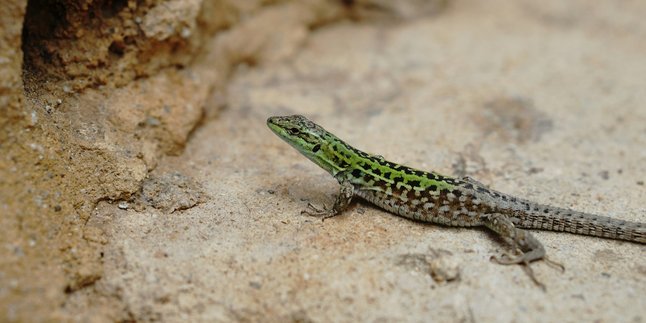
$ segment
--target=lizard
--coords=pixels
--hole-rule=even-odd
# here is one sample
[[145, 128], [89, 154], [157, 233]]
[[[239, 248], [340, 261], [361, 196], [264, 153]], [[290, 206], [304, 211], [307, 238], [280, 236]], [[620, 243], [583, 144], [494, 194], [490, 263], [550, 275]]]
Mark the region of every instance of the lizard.
[[339, 192], [332, 207], [317, 207], [310, 203], [302, 213], [319, 216], [324, 220], [337, 215], [346, 210], [355, 196], [367, 201], [387, 211], [409, 219], [448, 226], [467, 227], [486, 227], [511, 245], [513, 253], [503, 252], [502, 256], [491, 256], [492, 261], [505, 265], [520, 264], [532, 280], [544, 290], [544, 285], [536, 278], [530, 266], [531, 262], [542, 260], [563, 270], [563, 266], [548, 259], [544, 247], [527, 229], [534, 229], [565, 232], [646, 244], [646, 224], [576, 211], [570, 209], [541, 204], [493, 190], [471, 177], [456, 178], [429, 171], [423, 171], [385, 160], [382, 156], [369, 154], [353, 147], [315, 123], [300, 115], [276, 116], [268, 118], [267, 125], [275, 134], [334, 177], [340, 184]]

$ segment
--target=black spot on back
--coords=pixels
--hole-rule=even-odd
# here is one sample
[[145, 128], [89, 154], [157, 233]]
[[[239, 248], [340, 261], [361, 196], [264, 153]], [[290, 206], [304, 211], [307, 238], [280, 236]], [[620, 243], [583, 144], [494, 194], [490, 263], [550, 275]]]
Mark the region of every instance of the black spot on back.
[[412, 169], [408, 168], [409, 167], [404, 167], [402, 170], [404, 174], [411, 175], [413, 175], [414, 174]]
[[382, 180], [378, 180], [375, 182], [375, 186], [380, 187], [386, 187], [390, 185], [386, 182]]

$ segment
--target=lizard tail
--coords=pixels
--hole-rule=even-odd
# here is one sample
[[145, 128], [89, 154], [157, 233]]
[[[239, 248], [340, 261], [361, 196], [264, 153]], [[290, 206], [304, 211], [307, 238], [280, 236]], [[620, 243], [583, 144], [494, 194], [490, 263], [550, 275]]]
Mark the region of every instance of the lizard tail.
[[515, 211], [513, 216], [521, 221], [514, 224], [521, 228], [568, 232], [576, 234], [584, 235], [635, 242], [646, 244], [646, 224], [637, 222], [616, 219], [610, 217], [580, 212], [569, 209], [556, 207], [545, 205], [539, 205], [531, 210]]

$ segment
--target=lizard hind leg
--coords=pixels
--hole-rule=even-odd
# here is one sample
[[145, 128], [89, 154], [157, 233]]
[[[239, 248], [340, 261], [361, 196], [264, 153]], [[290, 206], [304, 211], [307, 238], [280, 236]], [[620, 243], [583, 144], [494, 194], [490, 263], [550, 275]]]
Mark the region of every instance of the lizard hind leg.
[[535, 276], [530, 266], [531, 261], [544, 260], [548, 263], [563, 267], [547, 259], [545, 255], [545, 250], [542, 244], [527, 231], [516, 228], [508, 217], [502, 214], [496, 213], [487, 216], [484, 220], [484, 225], [506, 240], [510, 241], [512, 245], [520, 254], [512, 256], [506, 253], [499, 257], [491, 257], [496, 262], [505, 265], [518, 264], [523, 265], [523, 269], [534, 282], [544, 290], [545, 287]]

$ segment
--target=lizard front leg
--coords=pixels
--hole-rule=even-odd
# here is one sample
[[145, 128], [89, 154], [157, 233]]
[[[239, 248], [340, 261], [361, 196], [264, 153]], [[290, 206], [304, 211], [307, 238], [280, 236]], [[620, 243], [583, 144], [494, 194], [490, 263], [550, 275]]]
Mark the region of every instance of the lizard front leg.
[[[351, 201], [354, 194], [354, 188], [353, 184], [349, 181], [344, 179], [340, 183], [340, 188], [334, 204], [331, 209], [327, 209], [325, 205], [321, 208], [319, 208], [308, 202], [308, 208], [300, 213], [314, 216], [318, 216], [323, 215], [322, 220], [328, 219], [337, 215], [344, 211], [349, 205]], [[312, 211], [308, 210], [311, 209]]]

